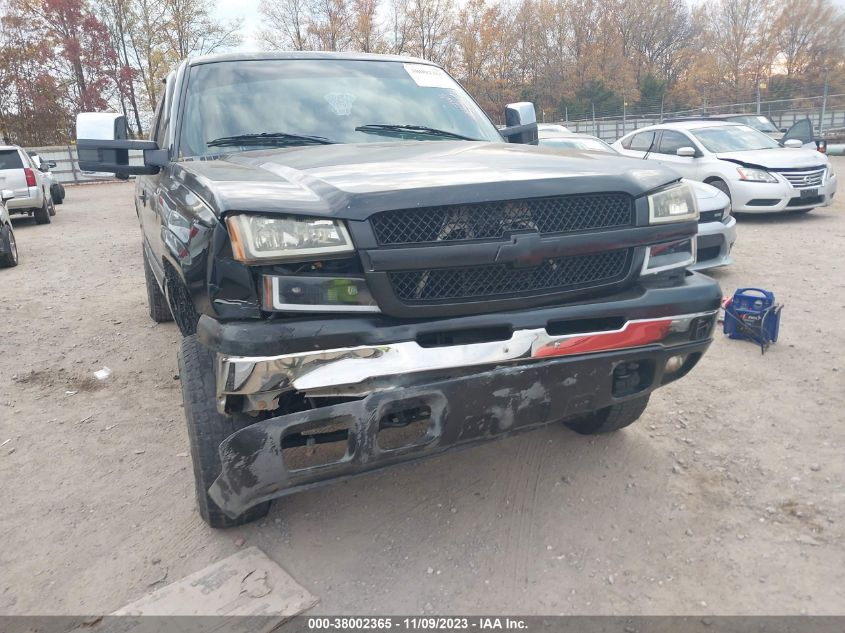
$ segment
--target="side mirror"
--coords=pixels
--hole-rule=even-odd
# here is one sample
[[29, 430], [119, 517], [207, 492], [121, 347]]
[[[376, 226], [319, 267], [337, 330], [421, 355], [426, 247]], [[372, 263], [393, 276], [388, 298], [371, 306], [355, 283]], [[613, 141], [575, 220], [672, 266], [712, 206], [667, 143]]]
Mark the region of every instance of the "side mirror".
[[44, 173], [48, 173], [50, 170], [50, 166], [46, 163], [41, 163], [38, 170]]
[[0, 193], [0, 198], [2, 198], [2, 202], [4, 203], [11, 199], [15, 198], [15, 194], [13, 190], [9, 189], [3, 189]]
[[[112, 113], [79, 113], [77, 117], [77, 148], [80, 170], [113, 173], [119, 176], [154, 174], [169, 162], [168, 150], [160, 150], [156, 142], [148, 141], [128, 140], [128, 128], [125, 116]], [[143, 165], [130, 165], [129, 150], [143, 150]]]
[[47, 166], [51, 169], [56, 168], [57, 164], [56, 161], [47, 161]]
[[499, 131], [508, 143], [538, 144], [538, 129], [536, 117], [536, 112], [533, 103], [527, 102], [509, 103], [505, 108], [505, 120], [506, 126]]
[[789, 129], [784, 127], [779, 129], [780, 132], [785, 134], [788, 130]]
[[684, 146], [677, 149], [676, 154], [681, 157], [694, 157], [697, 155], [697, 151], [692, 147], [688, 146]]
[[783, 145], [786, 148], [795, 148], [795, 149], [803, 147], [803, 142], [798, 139], [789, 139], [784, 142]]

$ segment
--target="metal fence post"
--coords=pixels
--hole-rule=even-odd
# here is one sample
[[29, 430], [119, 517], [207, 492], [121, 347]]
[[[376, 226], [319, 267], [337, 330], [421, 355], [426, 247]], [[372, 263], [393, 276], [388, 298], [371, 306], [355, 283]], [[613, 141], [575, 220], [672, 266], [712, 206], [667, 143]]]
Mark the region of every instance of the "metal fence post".
[[79, 179], [77, 173], [77, 168], [72, 147], [68, 144], [67, 149], [74, 182], [74, 184], [79, 184]]

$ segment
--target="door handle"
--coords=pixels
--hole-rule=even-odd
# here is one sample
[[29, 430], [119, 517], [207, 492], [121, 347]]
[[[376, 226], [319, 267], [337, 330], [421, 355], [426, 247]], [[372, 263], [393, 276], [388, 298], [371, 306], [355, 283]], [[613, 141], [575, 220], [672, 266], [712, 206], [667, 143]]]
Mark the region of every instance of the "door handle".
[[142, 190], [139, 196], [141, 200], [143, 205], [146, 206], [147, 200], [147, 193], [145, 189], [142, 189]]

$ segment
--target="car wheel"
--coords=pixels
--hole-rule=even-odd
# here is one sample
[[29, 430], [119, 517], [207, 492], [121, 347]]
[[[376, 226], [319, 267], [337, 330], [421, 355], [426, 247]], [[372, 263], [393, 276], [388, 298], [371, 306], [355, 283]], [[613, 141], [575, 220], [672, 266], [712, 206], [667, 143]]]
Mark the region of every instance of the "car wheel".
[[47, 201], [49, 214], [51, 217], [56, 215], [56, 210], [54, 201], [52, 200], [52, 196], [46, 196], [45, 194], [45, 198]]
[[42, 207], [34, 210], [34, 216], [36, 224], [49, 224], [51, 220], [52, 213], [50, 213], [50, 207], [48, 206], [48, 202], [46, 196], [42, 206]]
[[165, 274], [165, 291], [172, 314], [181, 334], [185, 336], [195, 334], [200, 315], [196, 312], [190, 293], [174, 268], [166, 267]]
[[704, 182], [718, 189], [724, 193], [731, 200], [731, 195], [730, 190], [726, 182], [720, 179], [713, 179]]
[[64, 197], [63, 192], [59, 185], [54, 185], [56, 186], [51, 187], [51, 197], [54, 204], [58, 205], [63, 203], [63, 199]]
[[225, 528], [239, 526], [265, 517], [270, 507], [270, 502], [259, 503], [236, 518], [229, 518], [209, 496], [207, 491], [221, 471], [219, 448], [221, 442], [235, 432], [257, 421], [244, 414], [230, 416], [221, 414], [217, 411], [216, 402], [214, 359], [212, 353], [200, 343], [194, 334], [182, 340], [178, 359], [184, 406], [194, 474], [196, 499], [200, 515], [212, 528]]
[[579, 434], [589, 435], [613, 432], [628, 426], [637, 421], [645, 410], [649, 400], [649, 394], [604, 408], [580, 417], [564, 421], [564, 424]]
[[7, 225], [0, 229], [0, 242], [3, 246], [2, 250], [3, 252], [0, 256], [0, 267], [13, 267], [18, 265], [18, 253], [14, 233], [11, 225]]
[[158, 284], [148, 260], [146, 251], [142, 246], [142, 254], [145, 279], [148, 301], [148, 307], [150, 318], [157, 323], [168, 322], [173, 320], [173, 316], [165, 296]]

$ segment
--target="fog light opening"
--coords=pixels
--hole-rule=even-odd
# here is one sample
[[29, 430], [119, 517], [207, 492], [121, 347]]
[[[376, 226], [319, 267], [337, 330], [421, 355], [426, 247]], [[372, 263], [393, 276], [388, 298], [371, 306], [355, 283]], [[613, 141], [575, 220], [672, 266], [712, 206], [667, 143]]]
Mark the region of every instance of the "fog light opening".
[[672, 374], [680, 370], [683, 366], [686, 360], [686, 355], [675, 355], [668, 358], [665, 364], [664, 371], [665, 374]]

